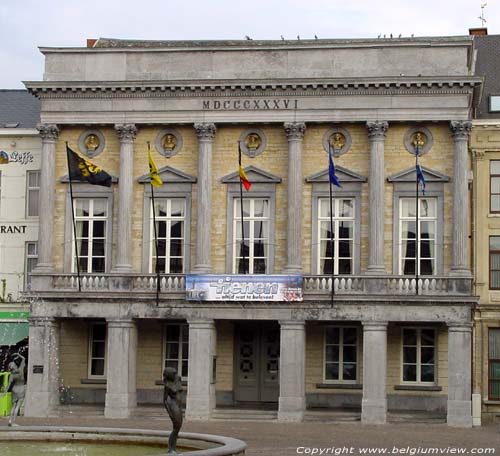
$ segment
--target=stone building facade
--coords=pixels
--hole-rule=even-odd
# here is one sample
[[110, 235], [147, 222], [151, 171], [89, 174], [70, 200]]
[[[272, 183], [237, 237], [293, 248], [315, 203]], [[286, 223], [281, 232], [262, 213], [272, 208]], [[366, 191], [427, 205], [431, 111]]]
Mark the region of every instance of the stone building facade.
[[500, 35], [474, 36], [475, 46], [478, 52], [476, 70], [477, 75], [485, 78], [482, 95], [473, 124], [470, 143], [474, 177], [473, 192], [473, 215], [472, 224], [474, 236], [474, 270], [476, 287], [475, 293], [481, 298], [474, 312], [474, 356], [473, 397], [482, 413], [483, 422], [496, 421], [500, 415], [500, 302], [497, 266], [500, 235], [499, 210], [497, 206], [496, 186], [500, 183], [499, 173], [500, 159], [500, 85], [498, 77], [500, 73], [499, 59], [500, 55]]
[[[186, 411], [187, 419], [210, 419], [220, 406], [274, 404], [279, 421], [300, 421], [312, 408], [360, 408], [363, 423], [385, 423], [388, 410], [423, 410], [446, 414], [448, 425], [471, 427], [471, 309], [475, 303], [470, 266], [469, 161], [467, 143], [481, 79], [473, 77], [473, 42], [467, 37], [433, 39], [185, 42], [142, 42], [101, 39], [86, 48], [41, 48], [45, 58], [44, 81], [25, 84], [41, 101], [42, 179], [39, 263], [32, 279], [38, 300], [31, 308], [29, 374], [26, 414], [34, 416], [51, 414], [62, 401], [103, 404], [106, 417], [130, 417], [138, 403], [161, 402], [161, 371], [165, 365], [176, 365], [187, 384]], [[304, 301], [188, 300], [185, 283], [212, 273], [229, 282], [243, 272], [262, 276], [299, 277]], [[111, 189], [75, 182], [73, 192], [77, 226], [73, 231], [66, 163], [66, 144], [114, 176]], [[159, 299], [157, 303], [151, 200], [148, 169], [148, 141], [164, 184], [153, 192], [158, 202], [161, 267]], [[247, 246], [242, 259], [238, 166], [238, 140], [243, 150], [242, 163], [253, 186], [243, 195]], [[333, 190], [334, 243], [329, 240], [328, 144], [332, 144], [340, 187]], [[426, 181], [425, 195], [419, 195], [419, 229], [415, 230], [415, 138], [422, 137], [420, 162]], [[79, 241], [83, 291], [77, 291], [73, 232]]]

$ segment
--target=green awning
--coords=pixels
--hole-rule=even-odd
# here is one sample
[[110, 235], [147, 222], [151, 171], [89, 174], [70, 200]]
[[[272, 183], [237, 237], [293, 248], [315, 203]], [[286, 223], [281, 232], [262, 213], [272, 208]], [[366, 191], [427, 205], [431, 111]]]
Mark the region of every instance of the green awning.
[[0, 322], [0, 345], [14, 345], [28, 336], [29, 332], [29, 324], [24, 322]]

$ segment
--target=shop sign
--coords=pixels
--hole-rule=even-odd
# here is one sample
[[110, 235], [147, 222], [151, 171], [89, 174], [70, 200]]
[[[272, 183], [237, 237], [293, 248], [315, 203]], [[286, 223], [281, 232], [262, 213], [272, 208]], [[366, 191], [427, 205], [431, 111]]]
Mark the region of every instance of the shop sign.
[[294, 275], [215, 275], [209, 274], [205, 275], [191, 274], [186, 274], [186, 298], [190, 301], [274, 301], [283, 302], [302, 301], [303, 276], [298, 274]]

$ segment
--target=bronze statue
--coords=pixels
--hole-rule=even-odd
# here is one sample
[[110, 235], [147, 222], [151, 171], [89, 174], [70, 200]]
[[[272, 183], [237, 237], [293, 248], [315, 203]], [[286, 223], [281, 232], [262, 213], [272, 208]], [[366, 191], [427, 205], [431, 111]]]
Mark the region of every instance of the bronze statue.
[[[25, 367], [26, 361], [24, 357], [18, 353], [13, 355], [13, 360], [8, 364], [8, 371], [10, 372], [9, 381], [6, 392], [12, 392], [12, 407], [9, 419], [8, 426], [12, 426], [15, 421], [17, 416], [24, 401], [25, 395]], [[14, 359], [21, 359], [20, 365], [18, 366]]]
[[329, 140], [330, 144], [334, 150], [340, 150], [344, 147], [346, 143], [346, 139], [344, 135], [340, 132], [335, 132], [334, 134], [330, 136]]
[[246, 139], [245, 144], [248, 150], [255, 151], [259, 148], [262, 142], [261, 138], [260, 137], [257, 133], [251, 133], [247, 135]]
[[84, 142], [87, 152], [93, 152], [99, 148], [100, 143], [99, 139], [95, 134], [91, 134], [86, 137], [86, 138]]
[[177, 373], [176, 369], [171, 367], [165, 368], [163, 373], [164, 389], [164, 397], [163, 402], [170, 418], [172, 420], [173, 428], [170, 434], [168, 444], [168, 454], [177, 454], [176, 449], [177, 440], [183, 421], [183, 416], [182, 409], [180, 404], [181, 394], [183, 390], [181, 379]]
[[177, 139], [174, 134], [169, 133], [164, 136], [164, 137], [162, 145], [163, 145], [164, 150], [168, 151], [170, 152], [174, 150], [177, 145]]

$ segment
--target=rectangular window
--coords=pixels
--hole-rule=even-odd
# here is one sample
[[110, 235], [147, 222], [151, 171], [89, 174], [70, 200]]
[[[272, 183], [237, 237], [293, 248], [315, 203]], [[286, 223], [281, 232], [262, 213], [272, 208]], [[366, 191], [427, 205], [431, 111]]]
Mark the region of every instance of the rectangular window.
[[489, 328], [489, 359], [488, 363], [489, 391], [489, 400], [500, 400], [500, 328]]
[[[318, 255], [317, 254], [318, 262], [317, 269], [319, 274], [332, 274], [332, 266], [334, 274], [353, 274], [354, 245], [354, 232], [355, 216], [354, 199], [349, 199], [343, 198], [333, 199], [330, 207], [330, 198], [319, 198], [318, 201]], [[330, 208], [332, 208], [333, 217], [330, 220]]]
[[165, 334], [165, 358], [164, 367], [172, 367], [176, 369], [178, 374], [184, 379], [186, 379], [188, 375], [189, 336], [189, 328], [187, 323], [173, 323], [166, 325]]
[[500, 289], [500, 236], [489, 236], [489, 266], [490, 270], [489, 281], [489, 289]]
[[26, 171], [27, 189], [26, 199], [27, 211], [27, 216], [30, 217], [39, 215], [38, 210], [39, 199], [40, 181], [40, 171]]
[[245, 273], [254, 274], [263, 274], [268, 273], [269, 263], [269, 235], [270, 213], [270, 201], [266, 198], [243, 199], [243, 229], [242, 231], [240, 198], [235, 198], [233, 210], [233, 259], [232, 272], [241, 274]]
[[500, 160], [491, 160], [490, 163], [490, 213], [500, 213]]
[[38, 260], [37, 241], [31, 242], [26, 242], [25, 249], [25, 259], [26, 257], [25, 266], [25, 290], [31, 290], [31, 278], [29, 274], [33, 271], [37, 264]]
[[419, 198], [418, 231], [418, 240], [416, 240], [417, 233], [416, 230], [416, 209], [415, 198], [400, 198], [400, 219], [399, 223], [400, 243], [399, 274], [410, 275], [415, 275], [415, 270], [416, 258], [419, 258], [418, 271], [418, 275], [432, 275], [436, 273], [436, 239], [437, 213], [437, 202], [435, 198]]
[[[159, 272], [164, 273], [184, 273], [185, 228], [186, 201], [182, 198], [155, 198], [155, 208], [156, 230], [158, 250], [158, 264]], [[149, 268], [149, 272], [156, 272], [156, 251], [152, 204], [151, 202], [150, 221], [150, 236], [151, 242]]]
[[358, 329], [355, 327], [325, 327], [324, 378], [325, 382], [332, 382], [336, 381], [341, 382], [355, 383], [357, 379], [357, 363], [358, 341]]
[[[106, 266], [106, 235], [108, 211], [107, 206], [108, 202], [107, 198], [74, 198], [74, 205], [76, 229], [76, 234], [80, 271], [84, 273], [94, 273], [105, 272]], [[72, 273], [77, 271], [75, 246], [73, 240], [72, 245]]]
[[490, 112], [500, 112], [500, 95], [490, 95]]
[[95, 322], [90, 324], [89, 333], [89, 359], [88, 364], [89, 368], [88, 372], [89, 378], [105, 378], [106, 372], [106, 339], [107, 331], [105, 322]]
[[436, 375], [435, 373], [436, 363], [436, 333], [435, 329], [429, 328], [402, 328], [402, 381], [405, 383], [425, 383], [434, 384]]

